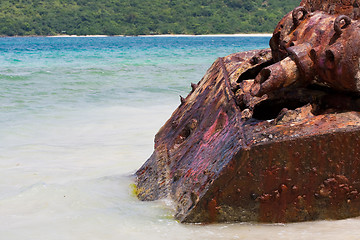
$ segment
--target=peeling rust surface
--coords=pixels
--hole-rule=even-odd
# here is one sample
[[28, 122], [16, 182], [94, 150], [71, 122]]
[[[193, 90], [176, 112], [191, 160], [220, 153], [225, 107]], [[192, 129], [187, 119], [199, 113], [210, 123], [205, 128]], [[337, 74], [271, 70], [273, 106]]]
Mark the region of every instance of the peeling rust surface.
[[269, 49], [255, 50], [233, 54], [216, 60], [199, 83], [191, 85], [192, 89], [188, 96], [180, 99], [180, 105], [155, 136], [154, 153], [136, 173], [138, 199], [148, 201], [170, 197], [176, 205], [176, 218], [182, 222], [197, 223], [244, 221], [273, 222], [292, 222], [322, 219], [341, 219], [360, 215], [360, 101], [360, 48], [358, 43], [360, 26], [357, 1], [304, 1], [280, 21], [274, 32]]

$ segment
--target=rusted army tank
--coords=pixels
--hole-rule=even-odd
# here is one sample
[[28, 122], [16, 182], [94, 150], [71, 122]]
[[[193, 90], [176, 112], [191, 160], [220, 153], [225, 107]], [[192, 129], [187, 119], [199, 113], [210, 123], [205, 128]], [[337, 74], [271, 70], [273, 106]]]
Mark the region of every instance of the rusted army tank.
[[169, 197], [176, 203], [176, 218], [182, 222], [200, 223], [238, 221], [291, 222], [324, 219], [341, 219], [360, 215], [360, 100], [360, 21], [359, 0], [348, 0], [330, 1], [304, 1], [279, 22], [270, 41], [270, 49], [236, 53], [216, 60], [199, 83], [192, 85], [192, 91], [186, 98], [182, 98], [180, 105], [155, 137], [154, 153], [135, 174], [139, 200], [153, 200]]

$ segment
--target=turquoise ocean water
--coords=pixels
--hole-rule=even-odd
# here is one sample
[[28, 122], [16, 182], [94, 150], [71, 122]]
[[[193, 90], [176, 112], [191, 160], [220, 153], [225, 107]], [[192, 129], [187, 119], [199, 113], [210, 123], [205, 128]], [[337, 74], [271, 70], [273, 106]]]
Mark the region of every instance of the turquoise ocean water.
[[37, 240], [148, 239], [306, 239], [355, 239], [360, 236], [359, 219], [278, 225], [248, 224], [183, 225], [172, 219], [173, 212], [171, 202], [167, 200], [155, 202], [140, 202], [132, 194], [132, 175], [146, 160], [152, 152], [154, 135], [179, 104], [179, 95], [186, 96], [190, 90], [190, 83], [199, 81], [215, 59], [235, 52], [268, 47], [269, 37], [153, 37], [57, 38], [36, 37], [32, 38], [0, 38], [0, 236], [2, 240]]

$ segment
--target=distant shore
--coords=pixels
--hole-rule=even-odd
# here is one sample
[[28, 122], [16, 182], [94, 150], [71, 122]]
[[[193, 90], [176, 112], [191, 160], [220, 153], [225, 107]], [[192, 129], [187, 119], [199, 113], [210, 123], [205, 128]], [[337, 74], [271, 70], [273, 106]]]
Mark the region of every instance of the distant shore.
[[164, 35], [140, 35], [138, 36], [147, 37], [270, 37], [273, 35], [270, 33], [250, 33], [248, 34], [241, 33], [237, 34], [217, 34], [199, 35], [174, 35], [170, 34]]
[[[138, 35], [135, 37], [270, 37], [273, 35], [270, 33], [250, 33], [248, 34], [241, 33], [237, 34], [217, 34], [199, 35], [195, 35], [177, 34], [173, 34], [155, 35]], [[56, 35], [52, 36], [46, 36], [49, 37], [110, 37], [112, 36], [104, 35]], [[119, 37], [117, 36], [126, 37], [132, 37], [134, 36], [116, 35], [113, 37]]]
[[47, 36], [39, 35], [34, 35], [16, 36], [18, 35], [12, 36], [0, 35], [0, 38], [4, 38], [9, 37], [9, 38], [16, 37], [42, 37], [57, 38], [61, 38], [82, 37], [94, 38], [109, 37], [271, 37], [273, 33], [239, 33], [237, 34], [210, 34], [202, 35], [180, 34], [170, 34], [148, 35], [64, 35], [66, 34], [52, 35]]

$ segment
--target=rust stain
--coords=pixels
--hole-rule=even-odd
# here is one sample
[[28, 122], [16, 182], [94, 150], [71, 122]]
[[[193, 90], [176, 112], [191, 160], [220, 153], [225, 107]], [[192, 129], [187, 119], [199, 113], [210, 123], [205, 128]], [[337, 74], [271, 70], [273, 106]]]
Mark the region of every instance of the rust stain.
[[209, 215], [209, 221], [210, 223], [215, 222], [216, 222], [217, 212], [217, 202], [215, 198], [214, 198], [208, 203]]

